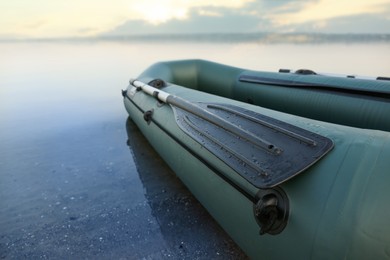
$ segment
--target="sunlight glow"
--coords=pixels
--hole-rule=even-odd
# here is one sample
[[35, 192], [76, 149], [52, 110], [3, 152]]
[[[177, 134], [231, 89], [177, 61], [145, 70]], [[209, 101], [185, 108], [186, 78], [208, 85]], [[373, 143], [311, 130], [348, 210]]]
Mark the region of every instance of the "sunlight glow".
[[140, 19], [145, 21], [156, 25], [167, 21], [171, 19], [182, 19], [186, 18], [186, 14], [187, 12], [186, 8], [180, 6], [174, 5], [173, 1], [166, 1], [153, 0], [149, 1], [140, 1], [135, 3], [130, 6], [130, 9], [134, 15]]
[[[239, 8], [250, 2], [254, 0], [216, 0], [212, 1], [200, 0], [197, 1], [193, 0], [148, 0], [146, 1], [132, 2], [129, 6], [132, 14], [134, 14], [134, 18], [137, 18], [156, 25], [166, 22], [173, 19], [182, 20], [188, 18], [188, 13], [191, 8], [201, 8], [214, 7], [235, 8]], [[209, 16], [218, 14], [215, 12], [205, 11], [200, 15], [205, 15]]]

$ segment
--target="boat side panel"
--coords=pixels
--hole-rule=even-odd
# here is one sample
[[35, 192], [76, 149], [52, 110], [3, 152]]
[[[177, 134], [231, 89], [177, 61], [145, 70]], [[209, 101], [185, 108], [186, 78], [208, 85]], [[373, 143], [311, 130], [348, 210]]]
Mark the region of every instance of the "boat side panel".
[[336, 177], [329, 193], [328, 197], [318, 229], [318, 233], [316, 237], [316, 245], [313, 250], [312, 257], [317, 258], [321, 257], [330, 258], [359, 259], [384, 259], [390, 257], [390, 226], [388, 222], [390, 218], [389, 197], [390, 174], [389, 170], [390, 146], [390, 137], [388, 133], [382, 132], [374, 132], [370, 138], [357, 138], [352, 142], [344, 144], [343, 163], [338, 165]]
[[327, 122], [363, 128], [368, 128], [390, 131], [390, 122], [389, 118], [390, 110], [390, 104], [389, 100], [381, 98], [367, 98], [363, 96], [346, 94], [342, 95], [338, 93], [315, 91], [317, 90], [293, 89], [285, 87], [263, 85], [239, 82], [235, 89], [235, 96], [237, 100], [254, 104], [276, 110]]

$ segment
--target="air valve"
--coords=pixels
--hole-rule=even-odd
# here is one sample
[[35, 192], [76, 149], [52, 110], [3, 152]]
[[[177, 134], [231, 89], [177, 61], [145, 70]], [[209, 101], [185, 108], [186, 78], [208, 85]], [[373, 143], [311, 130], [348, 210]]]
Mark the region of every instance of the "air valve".
[[260, 227], [260, 235], [269, 234], [276, 235], [282, 232], [286, 226], [288, 221], [289, 211], [289, 203], [288, 198], [286, 194], [282, 189], [278, 187], [266, 189], [260, 189], [256, 195], [256, 199], [257, 203], [253, 205], [254, 215], [256, 220]]

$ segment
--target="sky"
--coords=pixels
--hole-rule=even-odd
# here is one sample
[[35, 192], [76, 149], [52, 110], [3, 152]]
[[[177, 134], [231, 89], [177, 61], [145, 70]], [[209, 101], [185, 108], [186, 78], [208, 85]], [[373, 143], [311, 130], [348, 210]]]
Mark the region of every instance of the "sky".
[[0, 0], [0, 39], [17, 38], [43, 38], [86, 37], [167, 33], [187, 34], [194, 33], [240, 33], [263, 32], [289, 33], [294, 32], [317, 33], [371, 33], [390, 34], [390, 0], [301, 0], [297, 1], [285, 0], [136, 0]]

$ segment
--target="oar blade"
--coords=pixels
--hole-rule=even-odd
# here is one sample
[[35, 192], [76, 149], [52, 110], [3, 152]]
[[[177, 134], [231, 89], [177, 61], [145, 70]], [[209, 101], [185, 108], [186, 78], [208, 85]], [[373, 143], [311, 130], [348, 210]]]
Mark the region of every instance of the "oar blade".
[[[258, 137], [262, 142], [258, 144], [254, 141], [243, 138], [232, 132], [184, 110], [174, 106], [177, 123], [182, 130], [253, 185], [259, 188], [266, 188], [275, 186], [297, 175], [315, 163], [331, 150], [334, 143], [328, 138], [273, 118], [236, 106], [225, 104], [197, 103], [197, 105], [218, 117], [227, 120], [239, 129]], [[264, 142], [270, 144], [268, 149], [264, 147]]]

